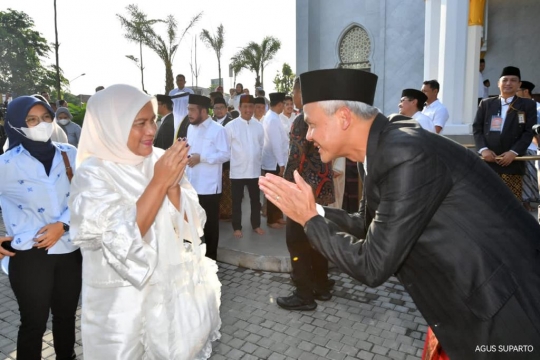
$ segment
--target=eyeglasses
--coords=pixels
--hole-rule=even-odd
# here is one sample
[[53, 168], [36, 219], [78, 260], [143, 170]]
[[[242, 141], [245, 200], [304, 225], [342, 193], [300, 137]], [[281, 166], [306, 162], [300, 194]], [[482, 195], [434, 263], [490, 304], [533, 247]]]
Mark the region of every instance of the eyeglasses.
[[224, 106], [214, 106], [213, 109], [216, 110], [224, 110], [227, 108]]
[[26, 121], [26, 124], [32, 127], [38, 125], [41, 121], [45, 122], [50, 123], [53, 121], [53, 117], [49, 114], [46, 114], [40, 117], [38, 116], [28, 116], [25, 121]]

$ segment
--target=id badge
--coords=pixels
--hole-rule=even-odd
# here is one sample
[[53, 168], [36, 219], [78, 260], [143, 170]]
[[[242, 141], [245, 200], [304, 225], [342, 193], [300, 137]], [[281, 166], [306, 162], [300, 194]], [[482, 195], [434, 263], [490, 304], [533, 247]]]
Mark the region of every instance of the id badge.
[[501, 132], [502, 130], [502, 124], [503, 120], [500, 116], [496, 115], [493, 115], [491, 119], [490, 130], [490, 131], [497, 132]]
[[519, 111], [518, 114], [518, 118], [519, 124], [525, 124], [525, 113], [523, 111]]

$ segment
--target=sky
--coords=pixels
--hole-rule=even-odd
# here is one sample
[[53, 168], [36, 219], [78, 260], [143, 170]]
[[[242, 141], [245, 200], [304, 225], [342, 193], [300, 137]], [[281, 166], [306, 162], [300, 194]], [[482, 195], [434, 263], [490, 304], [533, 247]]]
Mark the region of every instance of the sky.
[[[90, 0], [57, 0], [58, 32], [60, 46], [59, 51], [59, 61], [65, 77], [71, 81], [70, 92], [74, 94], [93, 94], [96, 87], [100, 85], [106, 86], [118, 83], [123, 83], [141, 87], [140, 69], [124, 55], [133, 55], [139, 59], [139, 45], [126, 40], [116, 13], [127, 17], [126, 5], [135, 4], [152, 19], [164, 19], [170, 14], [176, 18], [180, 34], [195, 15], [202, 11], [202, 18], [183, 39], [173, 61], [173, 75], [184, 74], [188, 86], [196, 84], [189, 65], [195, 36], [197, 40], [197, 61], [200, 66], [198, 85], [206, 88], [210, 86], [210, 78], [218, 79], [217, 59], [214, 50], [205, 46], [199, 39], [203, 28], [215, 34], [219, 24], [223, 24], [225, 32], [225, 43], [221, 59], [222, 76], [226, 93], [232, 84], [228, 69], [231, 56], [251, 41], [260, 43], [265, 36], [273, 36], [280, 40], [282, 45], [275, 58], [264, 70], [264, 87], [267, 93], [274, 91], [273, 79], [286, 61], [296, 71], [296, 17], [294, 0], [236, 0], [232, 1], [212, 0], [189, 1], [185, 0]], [[25, 12], [33, 19], [37, 31], [51, 43], [55, 42], [53, 0], [1, 0], [1, 10], [12, 9]], [[145, 89], [150, 94], [165, 93], [165, 68], [163, 63], [151, 49], [143, 47]], [[243, 70], [236, 79], [254, 93], [255, 73]], [[49, 57], [42, 62], [46, 65], [55, 63], [54, 50]], [[156, 28], [165, 37], [165, 26]]]

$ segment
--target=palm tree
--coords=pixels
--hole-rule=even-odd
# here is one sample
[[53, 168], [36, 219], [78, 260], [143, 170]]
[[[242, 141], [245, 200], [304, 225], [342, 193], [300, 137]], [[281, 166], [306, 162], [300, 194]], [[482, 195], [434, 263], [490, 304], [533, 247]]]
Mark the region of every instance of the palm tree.
[[146, 34], [144, 43], [156, 53], [164, 63], [165, 67], [165, 92], [167, 93], [174, 88], [174, 82], [172, 70], [172, 63], [179, 45], [187, 33], [200, 19], [203, 13], [201, 12], [192, 18], [188, 25], [179, 37], [177, 29], [178, 27], [177, 20], [170, 14], [164, 22], [167, 27], [167, 34], [165, 39], [159, 35], [152, 29]]
[[[151, 25], [161, 21], [159, 20], [148, 20], [146, 14], [139, 10], [138, 5], [132, 4], [125, 7], [130, 17], [129, 19], [119, 14], [116, 15], [120, 21], [121, 25], [126, 31], [124, 35], [125, 38], [132, 42], [139, 43], [140, 51], [140, 62], [136, 61], [137, 66], [140, 68], [141, 74], [142, 89], [145, 90], [144, 85], [144, 70], [142, 50], [142, 45], [146, 43], [148, 33], [152, 31]], [[130, 55], [125, 57], [127, 57], [134, 61], [135, 61], [133, 56]]]
[[221, 65], [220, 60], [221, 56], [221, 52], [224, 46], [224, 29], [221, 23], [217, 29], [217, 34], [213, 37], [208, 30], [204, 29], [200, 35], [200, 39], [205, 43], [207, 47], [212, 48], [215, 52], [218, 62], [218, 70], [219, 86], [222, 86], [221, 69]]
[[231, 60], [242, 68], [255, 72], [256, 76], [255, 87], [263, 86], [264, 69], [275, 56], [281, 46], [281, 42], [277, 39], [270, 36], [266, 36], [260, 45], [254, 42], [250, 42], [247, 46], [241, 49]]
[[239, 53], [231, 57], [230, 69], [231, 67], [234, 75], [234, 86], [236, 86], [236, 76], [240, 73], [242, 69], [247, 68], [248, 68], [246, 63], [241, 54]]

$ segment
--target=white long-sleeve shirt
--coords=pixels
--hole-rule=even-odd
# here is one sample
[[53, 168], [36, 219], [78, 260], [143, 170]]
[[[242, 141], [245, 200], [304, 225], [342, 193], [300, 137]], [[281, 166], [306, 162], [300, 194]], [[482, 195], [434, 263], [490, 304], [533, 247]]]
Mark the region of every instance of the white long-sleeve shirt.
[[279, 115], [270, 109], [264, 117], [263, 125], [265, 132], [262, 163], [262, 169], [265, 170], [275, 171], [278, 165], [280, 166], [285, 166], [287, 160], [288, 150], [288, 138], [280, 119]]
[[434, 133], [436, 132], [435, 127], [432, 120], [427, 116], [423, 114], [419, 111], [418, 111], [411, 117], [414, 119], [421, 125], [421, 127], [429, 131]]
[[231, 96], [228, 102], [228, 105], [234, 107], [234, 109], [239, 111], [239, 107], [240, 97], [244, 94], [236, 94], [233, 96]]
[[198, 125], [189, 125], [187, 135], [188, 142], [190, 146], [189, 154], [195, 153], [200, 155], [200, 163], [192, 167], [186, 167], [186, 176], [199, 195], [208, 195], [221, 193], [222, 189], [222, 164], [230, 160], [230, 155], [229, 144], [225, 128], [208, 117], [205, 121]]
[[239, 117], [225, 125], [231, 150], [230, 165], [230, 179], [249, 179], [258, 178], [261, 174], [262, 154], [264, 143], [264, 129], [262, 124], [254, 118], [247, 120]]
[[423, 114], [431, 118], [435, 126], [439, 126], [444, 129], [444, 126], [449, 117], [448, 109], [443, 105], [438, 99], [428, 105], [426, 105], [422, 111]]
[[[70, 194], [70, 184], [66, 174], [66, 168], [60, 151], [66, 152], [71, 166], [74, 171], [76, 164], [76, 148], [68, 144], [53, 143], [56, 149], [49, 175], [48, 177], [43, 165], [36, 159], [21, 145], [17, 146], [0, 156], [0, 203], [2, 207], [2, 215], [8, 236], [13, 236], [12, 247], [17, 250], [30, 250], [35, 243], [34, 239], [38, 231], [47, 224], [59, 222], [70, 224], [70, 211], [67, 206]], [[78, 249], [71, 241], [69, 232], [66, 232], [52, 248], [48, 250], [48, 254], [61, 254], [70, 253]]]
[[[172, 99], [173, 103], [174, 125], [174, 134], [177, 134], [180, 125], [183, 119], [184, 119], [188, 112], [187, 108], [188, 106], [189, 95], [186, 96]], [[189, 88], [183, 87], [185, 88], [181, 89], [175, 88], [169, 92], [169, 96], [178, 95], [178, 94], [187, 93], [194, 94], [193, 90]]]
[[282, 124], [287, 134], [289, 134], [291, 129], [292, 123], [293, 123], [296, 116], [293, 112], [290, 117], [287, 117], [284, 113], [280, 113], [279, 116]]
[[484, 85], [484, 80], [482, 72], [479, 72], [479, 76], [478, 93], [478, 98], [482, 99], [490, 97], [489, 96], [489, 89], [488, 87]]

